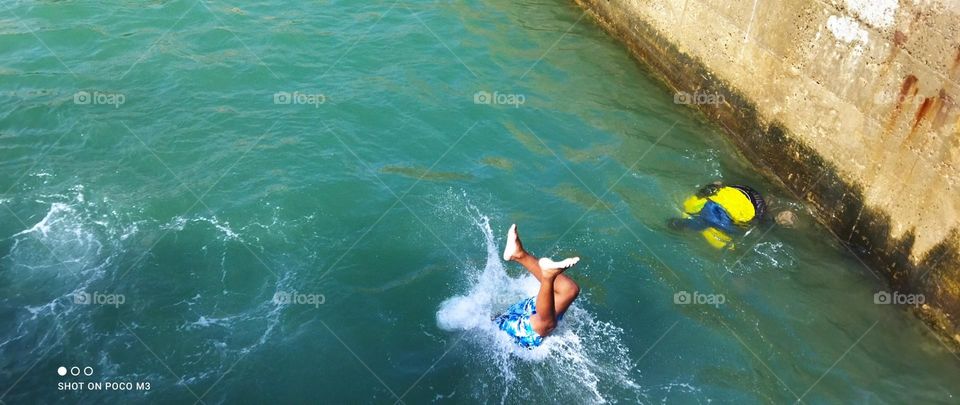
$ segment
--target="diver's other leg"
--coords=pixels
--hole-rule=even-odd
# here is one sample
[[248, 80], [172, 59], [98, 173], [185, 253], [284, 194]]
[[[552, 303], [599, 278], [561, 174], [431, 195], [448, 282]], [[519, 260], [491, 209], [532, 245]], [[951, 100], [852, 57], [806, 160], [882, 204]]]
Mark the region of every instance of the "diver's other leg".
[[[565, 274], [558, 274], [553, 283], [553, 289], [555, 297], [555, 310], [558, 315], [564, 313], [578, 296], [581, 289], [574, 280]], [[540, 260], [531, 254], [525, 253], [524, 257], [517, 260], [519, 262], [542, 283], [544, 283]]]
[[557, 325], [554, 290], [554, 286], [555, 276], [541, 278], [540, 291], [536, 298], [536, 313], [530, 318], [532, 327], [536, 333], [542, 337], [546, 337]]
[[576, 264], [580, 260], [579, 257], [575, 257], [566, 259], [560, 262], [554, 262], [550, 259], [546, 258], [538, 260], [538, 266], [542, 269], [559, 269], [559, 273], [554, 282], [554, 288], [555, 302], [554, 306], [557, 316], [564, 313], [578, 296], [580, 292], [578, 284], [571, 278], [562, 272]]
[[554, 282], [555, 308], [557, 316], [558, 316], [566, 312], [566, 311], [578, 296], [580, 292], [579, 286], [568, 276], [564, 274], [560, 274]]
[[[557, 315], [566, 310], [576, 297], [579, 292], [578, 286], [575, 293], [571, 296], [570, 292], [562, 293], [558, 298], [555, 284], [564, 271], [577, 263], [580, 258], [569, 258], [559, 262], [555, 262], [547, 258], [542, 258], [538, 263], [541, 270], [541, 285], [536, 300], [537, 313], [531, 319], [531, 325], [540, 336], [547, 336], [557, 327]], [[559, 303], [564, 304], [562, 310], [556, 305]]]

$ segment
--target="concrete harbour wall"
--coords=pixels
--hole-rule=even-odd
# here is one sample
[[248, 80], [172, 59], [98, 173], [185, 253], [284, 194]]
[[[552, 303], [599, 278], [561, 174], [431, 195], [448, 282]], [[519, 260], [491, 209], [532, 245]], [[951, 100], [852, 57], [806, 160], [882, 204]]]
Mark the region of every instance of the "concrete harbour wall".
[[926, 305], [913, 308], [947, 344], [960, 349], [960, 119], [960, 0], [787, 0], [775, 1], [743, 0], [576, 0], [596, 21], [625, 44], [636, 58], [651, 68], [679, 97], [720, 124], [744, 153], [793, 194], [809, 202], [819, 220], [873, 272], [899, 292], [924, 294]]

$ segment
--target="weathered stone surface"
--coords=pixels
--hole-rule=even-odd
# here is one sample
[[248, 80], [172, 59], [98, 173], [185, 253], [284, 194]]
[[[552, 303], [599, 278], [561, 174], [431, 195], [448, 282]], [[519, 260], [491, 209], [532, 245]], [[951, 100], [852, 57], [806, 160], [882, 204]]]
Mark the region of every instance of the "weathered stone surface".
[[691, 105], [721, 124], [743, 152], [789, 190], [810, 203], [821, 221], [873, 271], [900, 291], [925, 294], [927, 305], [915, 308], [918, 314], [957, 349], [960, 306], [960, 132], [960, 0], [922, 2], [886, 0], [780, 1], [683, 0], [664, 2], [629, 0], [576, 0], [610, 32], [624, 41], [635, 57], [652, 68], [673, 91], [691, 94], [723, 95], [724, 103]]

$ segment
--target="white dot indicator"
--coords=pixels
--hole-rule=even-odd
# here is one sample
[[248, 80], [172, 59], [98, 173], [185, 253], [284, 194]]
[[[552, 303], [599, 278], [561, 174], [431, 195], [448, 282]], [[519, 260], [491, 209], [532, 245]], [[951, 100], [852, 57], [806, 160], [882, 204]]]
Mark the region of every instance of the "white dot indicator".
[[57, 369], [57, 373], [61, 376], [65, 376], [67, 373], [67, 368], [62, 366]]

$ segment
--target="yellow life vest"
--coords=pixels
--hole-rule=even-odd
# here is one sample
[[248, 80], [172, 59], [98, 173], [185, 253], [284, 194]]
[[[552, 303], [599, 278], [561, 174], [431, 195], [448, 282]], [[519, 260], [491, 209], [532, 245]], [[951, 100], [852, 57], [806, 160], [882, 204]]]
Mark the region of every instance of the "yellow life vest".
[[[703, 208], [707, 201], [712, 201], [721, 206], [735, 223], [744, 224], [748, 223], [756, 217], [756, 209], [750, 198], [737, 188], [731, 187], [721, 187], [713, 194], [702, 198], [695, 195], [687, 198], [683, 203], [683, 218], [689, 218], [699, 213]], [[732, 243], [733, 238], [721, 230], [711, 227], [701, 230], [702, 237], [712, 246], [717, 249], [734, 248]]]
[[696, 196], [690, 196], [684, 201], [683, 206], [683, 217], [688, 218], [700, 212], [705, 204], [708, 200], [705, 198], [700, 198]]
[[756, 210], [751, 200], [741, 191], [732, 187], [722, 187], [714, 195], [707, 197], [725, 209], [733, 221], [739, 223], [747, 223], [754, 219], [756, 215]]
[[729, 248], [733, 250], [732, 237], [722, 231], [712, 227], [709, 227], [700, 232], [701, 234], [706, 241], [712, 246], [717, 249]]
[[707, 201], [713, 201], [722, 207], [728, 214], [735, 223], [747, 223], [754, 219], [756, 215], [756, 210], [751, 200], [741, 191], [733, 187], [721, 187], [715, 194], [702, 198], [695, 196], [691, 196], [683, 202], [684, 217], [687, 218], [700, 212]]

